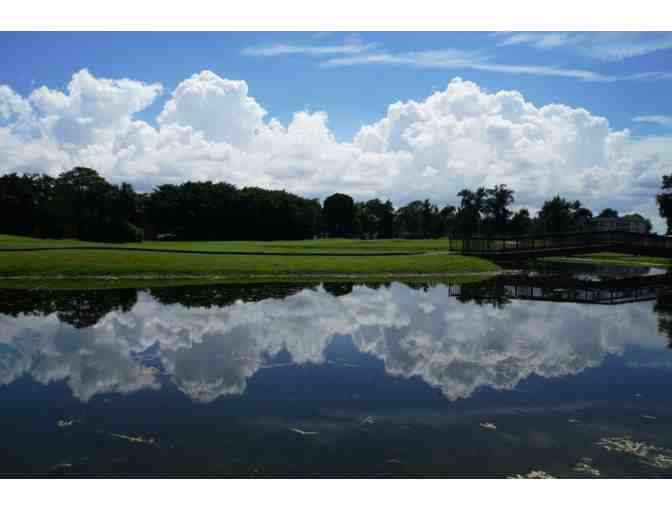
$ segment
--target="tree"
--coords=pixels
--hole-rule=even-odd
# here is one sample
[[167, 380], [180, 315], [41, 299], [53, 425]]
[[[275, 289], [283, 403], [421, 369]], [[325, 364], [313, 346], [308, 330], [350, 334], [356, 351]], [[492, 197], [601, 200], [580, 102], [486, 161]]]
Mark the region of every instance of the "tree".
[[394, 236], [394, 208], [389, 200], [384, 203], [378, 199], [373, 199], [363, 203], [359, 203], [355, 204], [355, 234], [369, 238], [390, 238]]
[[556, 195], [553, 199], [546, 201], [539, 212], [537, 221], [539, 230], [546, 233], [558, 233], [575, 231], [587, 227], [589, 221], [592, 217], [592, 213], [589, 209], [582, 207], [579, 201], [570, 202]]
[[668, 234], [672, 233], [672, 174], [662, 176], [662, 189], [660, 193], [656, 195], [656, 201], [658, 205], [660, 215], [665, 219], [667, 226], [667, 232]]
[[633, 213], [632, 214], [624, 215], [622, 219], [627, 220], [640, 221], [644, 223], [646, 227], [646, 233], [650, 233], [653, 228], [652, 222], [647, 218], [643, 217], [640, 213]]
[[340, 236], [349, 237], [354, 233], [355, 219], [355, 213], [354, 200], [346, 194], [337, 193], [325, 198], [323, 209], [324, 222], [328, 232], [333, 236]]
[[486, 190], [486, 197], [484, 207], [489, 233], [499, 234], [502, 235], [506, 233], [507, 227], [507, 223], [513, 214], [509, 207], [514, 201], [514, 191], [507, 188], [506, 184], [502, 184]]
[[580, 202], [576, 201], [574, 204], [573, 216], [574, 226], [574, 230], [585, 230], [589, 228], [593, 214], [591, 210], [587, 208], [581, 206]]
[[411, 202], [397, 210], [396, 215], [396, 230], [401, 237], [407, 237], [420, 238], [425, 237], [425, 220], [426, 212], [424, 209], [423, 202], [418, 200]]
[[667, 337], [668, 347], [672, 349], [672, 300], [669, 292], [661, 292], [657, 294], [655, 306], [653, 308], [657, 315], [657, 321], [658, 331]]
[[486, 188], [481, 187], [474, 192], [468, 189], [464, 189], [457, 194], [461, 199], [460, 207], [457, 213], [457, 233], [463, 236], [468, 237], [480, 233], [481, 217], [485, 209], [485, 201], [487, 194]]
[[71, 170], [60, 174], [56, 179], [53, 191], [52, 205], [62, 231], [60, 235], [76, 237], [84, 240], [108, 242], [142, 241], [142, 232], [129, 221], [135, 212], [135, 194], [130, 184], [124, 184], [120, 187], [110, 184], [95, 170], [84, 167], [76, 167]]
[[382, 238], [393, 238], [395, 233], [394, 226], [395, 210], [391, 201], [388, 200], [380, 205], [376, 205], [374, 209], [376, 216], [378, 219], [378, 236]]
[[532, 233], [533, 225], [533, 221], [529, 213], [528, 209], [524, 208], [516, 212], [513, 216], [510, 223], [510, 233], [514, 235], [524, 235]]
[[600, 218], [618, 218], [618, 211], [615, 210], [611, 208], [606, 208], [601, 211], [597, 217]]
[[438, 207], [428, 200], [422, 201], [414, 201], [399, 209], [396, 214], [396, 224], [399, 235], [406, 237], [420, 238], [441, 237], [445, 232], [443, 219]]
[[47, 175], [39, 174], [28, 174], [20, 175], [13, 173], [0, 177], [0, 218], [12, 220], [0, 222], [0, 227], [3, 233], [19, 235], [59, 237], [56, 231], [57, 220], [52, 205], [54, 191], [55, 179]]
[[447, 235], [451, 237], [455, 235], [457, 226], [457, 209], [451, 205], [447, 205], [441, 209], [439, 213], [441, 224], [441, 235]]

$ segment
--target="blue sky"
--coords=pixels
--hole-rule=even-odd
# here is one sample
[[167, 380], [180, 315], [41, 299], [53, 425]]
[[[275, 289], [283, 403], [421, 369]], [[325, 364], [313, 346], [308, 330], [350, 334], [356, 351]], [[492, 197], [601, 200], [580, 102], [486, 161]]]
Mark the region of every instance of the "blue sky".
[[[638, 210], [654, 215], [650, 197], [670, 162], [669, 140], [672, 135], [672, 33], [368, 32], [184, 32], [172, 33], [0, 32], [0, 45], [6, 49], [0, 71], [0, 147], [0, 171], [33, 170], [54, 173], [72, 163], [93, 165], [112, 180], [128, 180], [141, 188], [195, 177], [286, 189], [321, 197], [338, 188], [362, 199], [379, 194], [400, 202], [427, 195], [438, 202], [454, 202], [458, 188], [504, 181], [519, 190], [518, 203], [535, 209], [546, 195], [555, 191], [580, 199], [593, 208], [614, 204], [624, 211]], [[500, 91], [516, 92], [517, 108], [529, 109], [523, 116], [505, 114]], [[475, 99], [468, 112], [460, 101], [466, 94]], [[443, 94], [447, 105], [427, 99], [434, 93]], [[395, 113], [388, 113], [388, 106], [401, 102]], [[548, 105], [562, 105], [561, 115]]]
[[[672, 33], [621, 34], [624, 46], [656, 41], [667, 42], [667, 48], [629, 58], [607, 59], [583, 54], [573, 47], [538, 48], [528, 43], [500, 45], [515, 33], [467, 32], [370, 32], [366, 33], [292, 32], [117, 32], [31, 33], [0, 33], [0, 45], [13, 50], [3, 55], [4, 64], [0, 69], [0, 83], [8, 84], [19, 93], [27, 94], [38, 85], [63, 90], [77, 70], [88, 68], [94, 75], [114, 78], [129, 77], [147, 82], [160, 82], [169, 91], [185, 78], [202, 69], [209, 69], [226, 78], [247, 81], [252, 96], [272, 115], [286, 122], [294, 112], [306, 109], [328, 111], [330, 126], [339, 139], [351, 138], [360, 127], [384, 115], [387, 105], [400, 100], [420, 99], [445, 86], [455, 76], [474, 81], [488, 90], [517, 89], [535, 104], [561, 103], [585, 108], [597, 115], [606, 116], [615, 129], [629, 128], [641, 135], [670, 131], [659, 124], [633, 122], [634, 117], [649, 115], [672, 116], [671, 79], [627, 81], [608, 83], [587, 81], [570, 78], [457, 68], [416, 68], [399, 64], [324, 68], [319, 65], [339, 53], [318, 57], [299, 53], [273, 57], [252, 57], [244, 53], [245, 49], [287, 44], [309, 47], [345, 46], [350, 41], [362, 46], [373, 45], [371, 53], [386, 52], [396, 54], [425, 51], [453, 50], [483, 54], [498, 64], [539, 66], [586, 70], [607, 75], [622, 76], [653, 71], [672, 72]], [[161, 102], [156, 102], [141, 116], [151, 122], [160, 110]]]

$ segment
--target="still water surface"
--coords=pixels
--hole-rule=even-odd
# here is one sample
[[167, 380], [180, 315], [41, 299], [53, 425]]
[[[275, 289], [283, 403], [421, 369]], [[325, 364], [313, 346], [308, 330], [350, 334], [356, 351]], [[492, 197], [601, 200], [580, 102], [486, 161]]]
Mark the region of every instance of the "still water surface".
[[521, 299], [479, 291], [480, 285], [416, 284], [393, 283], [388, 285], [345, 284], [301, 285], [233, 285], [100, 291], [0, 290], [0, 473], [4, 476], [391, 476], [504, 477], [540, 471], [558, 477], [669, 477], [672, 473], [672, 353], [666, 331], [672, 330], [672, 309], [660, 298], [613, 305]]

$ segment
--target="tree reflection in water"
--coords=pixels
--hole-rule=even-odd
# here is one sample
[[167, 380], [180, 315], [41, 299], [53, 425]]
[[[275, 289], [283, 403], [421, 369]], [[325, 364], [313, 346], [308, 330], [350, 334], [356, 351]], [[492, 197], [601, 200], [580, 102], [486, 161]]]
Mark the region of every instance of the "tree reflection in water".
[[668, 348], [672, 349], [672, 290], [666, 290], [658, 294], [654, 307], [654, 311], [657, 313], [658, 321], [658, 329], [661, 333], [666, 335], [668, 339]]
[[221, 396], [244, 394], [249, 379], [260, 370], [276, 363], [323, 366], [329, 361], [329, 347], [335, 338], [347, 337], [360, 355], [382, 360], [386, 375], [407, 378], [415, 377], [440, 390], [448, 400], [467, 398], [479, 387], [510, 391], [531, 374], [546, 378], [568, 376], [602, 364], [607, 355], [622, 355], [630, 344], [654, 351], [660, 343], [659, 331], [668, 335], [671, 321], [665, 301], [660, 298], [654, 316], [650, 303], [633, 303], [621, 306], [588, 306], [578, 303], [533, 302], [515, 299], [504, 285], [493, 281], [483, 284], [444, 285], [391, 283], [371, 286], [357, 284], [309, 285], [225, 285], [114, 291], [3, 291], [0, 303], [0, 381], [8, 384], [25, 374], [41, 382], [64, 380], [82, 401], [104, 392], [128, 392], [143, 388], [157, 388], [168, 381], [195, 401], [209, 402]]
[[55, 313], [61, 321], [79, 329], [94, 326], [111, 311], [129, 312], [137, 302], [138, 291], [134, 289], [90, 290], [52, 290], [46, 289], [22, 290], [0, 290], [0, 313], [16, 317], [21, 314], [45, 316]]

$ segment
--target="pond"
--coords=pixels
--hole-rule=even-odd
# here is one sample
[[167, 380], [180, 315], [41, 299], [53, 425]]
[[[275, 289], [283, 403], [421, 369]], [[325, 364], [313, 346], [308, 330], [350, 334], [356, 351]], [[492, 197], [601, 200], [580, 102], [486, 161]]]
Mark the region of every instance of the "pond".
[[[45, 476], [354, 477], [669, 477], [672, 473], [672, 348], [672, 306], [664, 288], [612, 304], [577, 300], [554, 289], [515, 295], [510, 282], [458, 284], [443, 283], [222, 285], [91, 291], [0, 290], [0, 475], [5, 476]], [[575, 276], [597, 282], [613, 279], [614, 273], [579, 267]], [[622, 274], [626, 277], [648, 275], [646, 269]]]

